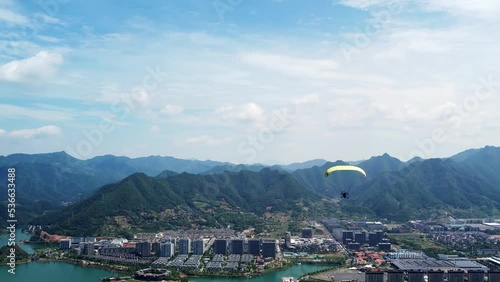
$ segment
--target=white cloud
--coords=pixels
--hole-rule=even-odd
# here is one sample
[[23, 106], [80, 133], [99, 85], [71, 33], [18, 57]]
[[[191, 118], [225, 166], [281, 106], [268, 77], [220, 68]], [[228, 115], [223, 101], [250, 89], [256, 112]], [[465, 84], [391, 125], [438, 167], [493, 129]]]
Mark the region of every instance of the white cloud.
[[151, 102], [151, 94], [139, 85], [132, 86], [128, 89], [119, 85], [116, 83], [106, 83], [101, 87], [100, 92], [100, 96], [96, 98], [96, 101], [103, 103], [121, 105], [127, 108], [128, 111], [137, 113], [139, 108], [143, 109], [149, 106]]
[[72, 120], [75, 113], [70, 109], [61, 108], [55, 107], [49, 107], [42, 105], [27, 107], [20, 106], [8, 104], [0, 104], [0, 116], [4, 119], [29, 119], [57, 121], [61, 121]]
[[468, 17], [472, 17], [493, 18], [497, 16], [500, 10], [500, 2], [495, 0], [470, 1], [468, 0], [428, 0], [423, 2], [423, 3], [428, 9], [433, 10], [447, 12], [464, 16]]
[[160, 132], [161, 131], [160, 127], [156, 125], [152, 125], [150, 128], [150, 133], [156, 134]]
[[34, 16], [39, 22], [40, 18], [45, 24], [59, 24], [61, 23], [59, 19], [46, 15], [48, 14], [41, 13], [39, 13]]
[[5, 135], [6, 131], [2, 129], [0, 129], [0, 136]]
[[471, 0], [339, 0], [334, 2], [334, 4], [341, 5], [364, 10], [375, 9], [395, 7], [401, 7], [405, 6], [412, 9], [419, 7], [427, 11], [436, 11], [443, 12], [468, 18], [472, 18], [495, 19], [500, 10], [500, 2], [495, 0], [469, 1]]
[[57, 126], [51, 125], [47, 125], [49, 126], [38, 127], [40, 128], [14, 130], [9, 132], [8, 135], [9, 136], [17, 138], [22, 138], [27, 139], [39, 137], [48, 136], [58, 135], [61, 133], [61, 129]]
[[339, 70], [337, 62], [329, 59], [315, 59], [300, 57], [295, 57], [268, 53], [255, 52], [251, 53], [246, 53], [241, 55], [242, 61], [248, 64], [262, 67], [269, 70], [275, 71], [284, 75], [298, 77], [304, 80], [328, 82], [329, 84], [332, 80], [343, 81], [358, 81], [382, 84], [390, 84], [393, 82], [390, 78], [375, 74], [366, 74], [362, 72], [348, 73], [345, 69]]
[[216, 109], [215, 112], [217, 114], [222, 118], [228, 120], [233, 120], [247, 122], [262, 122], [265, 118], [265, 113], [261, 106], [260, 106], [255, 103], [252, 102], [236, 106], [228, 105], [230, 106], [224, 106]]
[[52, 43], [58, 43], [62, 41], [61, 39], [49, 36], [40, 35], [36, 35], [36, 38], [45, 42]]
[[24, 16], [16, 13], [8, 9], [6, 9], [0, 8], [0, 22], [6, 22], [9, 24], [21, 25], [25, 25], [29, 23], [29, 20]]
[[320, 98], [319, 94], [313, 93], [314, 94], [310, 94], [299, 97], [296, 97], [292, 99], [292, 103], [299, 105], [317, 104], [320, 100]]
[[24, 82], [31, 83], [41, 81], [49, 78], [56, 74], [57, 68], [63, 61], [62, 55], [55, 53], [50, 53], [45, 51], [41, 51], [34, 56], [26, 59], [12, 61], [0, 66], [0, 80], [15, 82]]
[[181, 114], [184, 110], [185, 109], [181, 106], [175, 105], [171, 105], [169, 104], [162, 108], [160, 112], [165, 115], [171, 116]]
[[186, 142], [190, 144], [198, 144], [213, 145], [217, 145], [227, 143], [231, 141], [231, 138], [216, 138], [206, 135], [201, 135], [199, 136], [193, 137], [186, 139]]
[[246, 63], [261, 66], [269, 69], [278, 71], [289, 74], [297, 75], [314, 76], [319, 73], [330, 72], [337, 68], [337, 63], [331, 60], [321, 59], [315, 59], [294, 57], [269, 53], [255, 52], [251, 53], [246, 53], [241, 55], [241, 59]]

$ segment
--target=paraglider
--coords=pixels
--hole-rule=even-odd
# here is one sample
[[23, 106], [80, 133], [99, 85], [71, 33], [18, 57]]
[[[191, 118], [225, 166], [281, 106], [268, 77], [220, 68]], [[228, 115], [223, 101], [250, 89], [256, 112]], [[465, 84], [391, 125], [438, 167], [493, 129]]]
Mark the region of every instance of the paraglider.
[[[339, 171], [356, 171], [360, 173], [364, 176], [366, 177], [366, 172], [361, 168], [356, 166], [350, 165], [336, 165], [338, 166], [334, 166], [327, 169], [325, 173], [325, 177], [328, 177], [332, 172]], [[346, 191], [342, 191], [341, 194], [341, 198], [345, 199], [349, 198], [349, 193]]]
[[346, 170], [357, 171], [361, 173], [366, 177], [366, 172], [362, 169], [359, 167], [351, 165], [338, 165], [336, 166], [330, 167], [325, 173], [325, 177], [329, 176], [332, 172], [337, 171]]

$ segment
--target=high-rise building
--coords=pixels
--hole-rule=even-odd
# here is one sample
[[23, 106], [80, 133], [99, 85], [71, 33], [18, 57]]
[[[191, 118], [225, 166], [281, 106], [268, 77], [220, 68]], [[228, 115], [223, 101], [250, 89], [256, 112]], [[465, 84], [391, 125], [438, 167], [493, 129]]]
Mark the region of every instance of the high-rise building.
[[384, 273], [380, 271], [367, 271], [365, 274], [365, 281], [368, 282], [384, 282]]
[[424, 272], [420, 271], [408, 271], [408, 282], [424, 282]]
[[384, 232], [381, 230], [377, 230], [376, 232], [378, 236], [378, 243], [381, 243], [383, 241], [384, 237]]
[[158, 256], [160, 252], [160, 243], [158, 242], [153, 242], [152, 245], [152, 252], [155, 253], [156, 256]]
[[379, 243], [378, 245], [378, 249], [382, 251], [390, 251], [391, 249], [391, 243]]
[[261, 246], [262, 244], [262, 256], [265, 258], [271, 257], [272, 259], [276, 258], [276, 249], [277, 243], [276, 245], [276, 240], [263, 240]]
[[179, 250], [178, 253], [181, 254], [187, 254], [191, 253], [191, 240], [188, 238], [180, 238], [178, 241]]
[[83, 249], [82, 254], [85, 255], [89, 256], [94, 255], [94, 243], [85, 242], [84, 244], [83, 242]]
[[302, 228], [301, 237], [304, 238], [313, 238], [313, 229], [311, 228], [304, 228], [303, 230]]
[[480, 270], [469, 270], [467, 274], [468, 278], [468, 282], [484, 282], [485, 278], [485, 272]]
[[364, 231], [360, 232], [358, 232], [354, 233], [354, 241], [360, 244], [361, 246], [364, 245], [364, 244], [366, 240], [366, 236]]
[[61, 239], [60, 242], [60, 248], [63, 249], [70, 249], [71, 247], [71, 239]]
[[136, 251], [137, 255], [144, 257], [148, 257], [151, 256], [151, 243], [146, 241], [142, 242], [140, 242], [136, 243]]
[[205, 243], [203, 239], [196, 239], [198, 240], [193, 240], [192, 244], [193, 254], [198, 255], [204, 255]]
[[166, 238], [168, 239], [164, 239], [163, 242], [166, 243], [170, 243], [174, 244], [174, 247], [177, 246], [177, 239], [173, 238]]
[[500, 282], [500, 271], [489, 271], [488, 274], [488, 282]]
[[214, 253], [217, 254], [221, 254], [226, 255], [227, 253], [227, 240], [225, 239], [216, 239], [214, 243]]
[[260, 256], [260, 240], [258, 239], [252, 239], [248, 240], [248, 253], [253, 255], [256, 256]]
[[242, 239], [234, 239], [232, 240], [231, 241], [231, 254], [243, 254], [243, 250], [244, 242]]
[[343, 232], [342, 239], [343, 245], [347, 245], [347, 240], [350, 239], [351, 241], [354, 240], [354, 232], [352, 231], [346, 230], [344, 231]]
[[448, 282], [464, 282], [465, 278], [465, 274], [464, 271], [460, 270], [456, 270], [458, 271], [448, 271]]
[[285, 246], [286, 248], [290, 248], [291, 246], [291, 232], [286, 232], [285, 235]]
[[404, 276], [404, 272], [402, 271], [388, 271], [387, 274], [387, 282], [403, 282]]
[[347, 249], [352, 250], [360, 250], [361, 245], [360, 244], [360, 243], [355, 242], [351, 242], [347, 244]]
[[160, 256], [162, 257], [166, 257], [170, 258], [174, 256], [175, 254], [175, 247], [173, 243], [167, 242], [169, 243], [161, 243], [160, 248]]
[[445, 274], [443, 270], [429, 270], [428, 273], [428, 282], [444, 282]]
[[377, 246], [378, 242], [379, 244], [378, 238], [378, 234], [375, 232], [370, 232], [368, 235], [368, 240], [369, 246], [373, 246], [371, 247]]

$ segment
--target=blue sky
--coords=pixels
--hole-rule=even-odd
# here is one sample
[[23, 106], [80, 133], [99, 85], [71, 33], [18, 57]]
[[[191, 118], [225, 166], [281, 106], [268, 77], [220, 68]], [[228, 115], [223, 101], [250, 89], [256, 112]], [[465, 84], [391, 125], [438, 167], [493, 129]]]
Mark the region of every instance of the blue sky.
[[280, 0], [101, 1], [52, 0], [32, 1], [0, 0], [0, 154], [65, 151], [80, 159], [106, 154], [131, 156], [166, 155], [182, 158], [209, 159], [239, 163], [272, 162], [287, 163], [317, 158], [355, 160], [388, 153], [405, 161], [416, 155], [426, 158], [449, 156], [467, 148], [500, 145], [500, 99], [500, 57], [497, 50], [500, 43], [500, 4], [492, 0], [478, 2], [438, 0], [434, 1], [353, 0], [315, 1]]

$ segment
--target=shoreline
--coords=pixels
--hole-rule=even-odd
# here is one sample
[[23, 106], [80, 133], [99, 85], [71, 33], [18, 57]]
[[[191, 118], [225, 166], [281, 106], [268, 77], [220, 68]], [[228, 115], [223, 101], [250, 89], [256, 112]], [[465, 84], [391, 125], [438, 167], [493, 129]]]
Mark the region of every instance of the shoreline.
[[[116, 274], [120, 273], [121, 274], [131, 274], [122, 268], [128, 266], [118, 265], [109, 266], [96, 262], [87, 260], [65, 259], [50, 259], [42, 258], [44, 259], [39, 259], [31, 262], [38, 262], [42, 263], [55, 262], [66, 263], [86, 268], [86, 267], [91, 268], [95, 268], [104, 270], [115, 273]], [[92, 262], [90, 263], [84, 263], [86, 262]]]
[[[110, 277], [113, 277], [121, 275], [134, 275], [128, 270], [129, 266], [119, 265], [104, 265], [100, 263], [89, 260], [65, 259], [44, 259], [46, 258], [32, 261], [26, 261], [22, 263], [38, 262], [42, 263], [51, 262], [55, 262], [66, 263], [86, 268], [93, 268], [105, 270], [112, 273]], [[298, 265], [300, 263], [296, 262], [287, 265], [286, 267], [282, 267], [270, 269], [262, 273], [258, 273], [247, 275], [244, 274], [240, 275], [231, 275], [223, 274], [219, 275], [215, 274], [211, 275], [191, 275], [185, 274], [189, 278], [232, 278], [236, 279], [241, 278], [254, 278], [275, 272], [284, 271], [294, 266]], [[301, 264], [318, 265], [323, 265], [327, 266], [329, 265], [324, 263], [310, 262], [301, 262]], [[326, 268], [329, 270], [340, 267], [330, 264], [331, 268]], [[303, 276], [310, 274], [308, 273], [304, 273]]]

